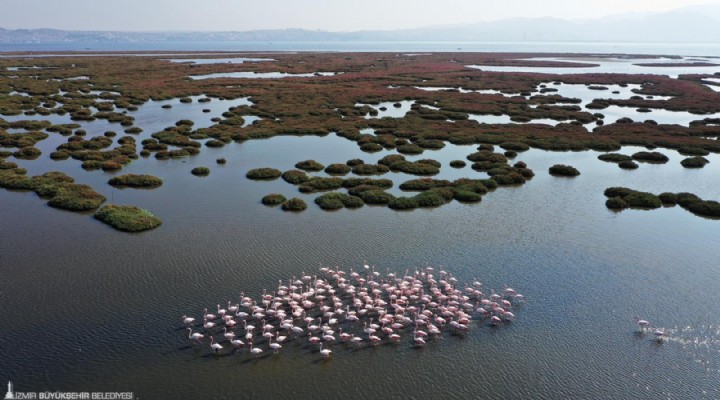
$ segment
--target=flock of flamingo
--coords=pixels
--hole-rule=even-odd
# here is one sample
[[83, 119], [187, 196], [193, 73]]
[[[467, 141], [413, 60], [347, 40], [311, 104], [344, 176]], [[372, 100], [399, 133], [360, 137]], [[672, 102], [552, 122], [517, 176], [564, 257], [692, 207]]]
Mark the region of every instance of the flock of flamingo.
[[499, 294], [492, 290], [486, 295], [479, 280], [459, 286], [457, 279], [445, 270], [428, 267], [400, 276], [389, 272], [383, 275], [367, 264], [357, 272], [352, 270], [348, 273], [339, 269], [320, 268], [319, 274], [294, 277], [286, 282], [280, 281], [275, 291], [264, 290], [259, 302], [241, 293], [238, 302], [229, 301], [224, 309], [218, 303], [216, 312], [210, 314], [206, 308], [200, 320], [183, 315], [182, 320], [194, 345], [201, 346], [207, 337], [210, 350], [215, 353], [241, 352], [246, 348], [254, 357], [269, 352], [279, 353], [286, 342], [295, 341], [306, 342], [317, 347], [317, 352], [324, 357], [332, 356], [331, 346], [338, 343], [353, 346], [406, 342], [416, 347], [422, 347], [428, 342], [447, 333], [463, 335], [474, 325], [473, 321], [496, 326], [511, 322], [515, 316], [512, 310], [524, 302], [524, 297], [511, 288], [504, 288]]
[[662, 342], [667, 335], [663, 329], [654, 327], [650, 324], [650, 322], [635, 315], [634, 320], [637, 325], [639, 330], [638, 332], [642, 334], [651, 331], [653, 335], [658, 342]]

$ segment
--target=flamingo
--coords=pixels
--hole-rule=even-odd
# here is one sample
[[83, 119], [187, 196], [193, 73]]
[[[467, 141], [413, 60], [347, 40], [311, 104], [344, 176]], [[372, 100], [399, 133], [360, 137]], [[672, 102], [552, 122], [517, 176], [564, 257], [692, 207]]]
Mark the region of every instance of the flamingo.
[[655, 329], [653, 333], [655, 337], [658, 342], [662, 342], [664, 338], [666, 335], [664, 331], [660, 329]]
[[188, 317], [185, 315], [182, 316], [183, 322], [183, 323], [187, 325], [191, 325], [194, 323], [195, 319], [195, 318]]
[[197, 342], [201, 341], [204, 337], [205, 336], [197, 332], [195, 333], [192, 332], [192, 328], [189, 327], [187, 328], [189, 332], [188, 338], [196, 341]]
[[227, 328], [223, 328], [224, 332], [224, 337], [229, 340], [233, 339], [235, 337], [235, 333], [227, 331]]
[[264, 351], [261, 348], [257, 347], [253, 348], [253, 344], [251, 341], [250, 346], [250, 352], [256, 357]]
[[328, 349], [323, 349], [323, 343], [320, 343], [320, 354], [324, 357], [328, 357], [332, 355], [332, 350]]
[[279, 343], [273, 343], [272, 340], [272, 336], [270, 339], [269, 347], [275, 351], [276, 354], [282, 347]]
[[238, 339], [234, 339], [230, 341], [231, 345], [237, 349], [238, 349], [244, 345], [244, 344], [245, 343]]
[[217, 343], [214, 343], [214, 337], [212, 336], [210, 336], [211, 349], [216, 353], [223, 349], [223, 346]]
[[640, 331], [643, 332], [648, 328], [650, 324], [649, 321], [642, 319], [641, 319], [637, 316], [635, 316], [634, 319], [636, 323], [639, 327]]

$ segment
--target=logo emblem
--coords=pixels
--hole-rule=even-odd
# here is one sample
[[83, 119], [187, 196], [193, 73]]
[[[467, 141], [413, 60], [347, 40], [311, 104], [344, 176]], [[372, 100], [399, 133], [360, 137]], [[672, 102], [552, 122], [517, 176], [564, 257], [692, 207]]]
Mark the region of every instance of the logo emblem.
[[4, 398], [5, 399], [15, 399], [14, 391], [13, 390], [13, 386], [11, 381], [8, 381], [8, 390]]

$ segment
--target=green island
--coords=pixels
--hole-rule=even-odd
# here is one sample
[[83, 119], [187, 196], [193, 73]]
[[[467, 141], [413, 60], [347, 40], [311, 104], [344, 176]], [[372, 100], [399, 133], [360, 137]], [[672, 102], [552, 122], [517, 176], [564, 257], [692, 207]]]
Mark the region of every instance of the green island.
[[656, 209], [664, 206], [667, 207], [678, 205], [696, 215], [716, 219], [720, 218], [720, 203], [713, 200], [704, 200], [695, 194], [687, 192], [671, 193], [673, 192], [664, 192], [657, 195], [647, 192], [638, 191], [623, 187], [612, 187], [606, 189], [604, 193], [607, 198], [606, 205], [609, 209], [621, 210], [627, 208], [652, 209]]
[[156, 228], [162, 224], [161, 220], [148, 211], [134, 206], [110, 205], [104, 206], [94, 214], [94, 218], [107, 224], [118, 230], [128, 232], [140, 232]]

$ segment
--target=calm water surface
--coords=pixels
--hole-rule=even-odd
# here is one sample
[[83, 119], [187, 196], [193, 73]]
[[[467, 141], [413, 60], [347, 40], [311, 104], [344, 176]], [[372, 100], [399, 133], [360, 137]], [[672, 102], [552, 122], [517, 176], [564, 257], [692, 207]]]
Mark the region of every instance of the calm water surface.
[[[401, 399], [476, 398], [629, 398], [714, 399], [720, 397], [720, 315], [716, 300], [720, 297], [720, 221], [697, 217], [678, 207], [613, 213], [604, 206], [603, 190], [609, 186], [624, 186], [647, 191], [690, 191], [709, 199], [720, 199], [720, 155], [710, 155], [707, 167], [696, 171], [680, 167], [680, 154], [664, 149], [671, 162], [662, 165], [642, 164], [638, 170], [626, 171], [597, 159], [598, 152], [549, 152], [531, 150], [520, 154], [514, 161], [524, 160], [537, 175], [524, 186], [498, 189], [473, 206], [453, 202], [440, 208], [398, 213], [380, 206], [326, 213], [311, 203], [316, 195], [303, 195], [285, 181], [257, 182], [245, 179], [248, 169], [267, 166], [287, 170], [300, 160], [313, 159], [325, 164], [359, 158], [371, 163], [392, 152], [360, 153], [357, 144], [331, 134], [325, 137], [278, 137], [203, 149], [198, 156], [173, 160], [140, 159], [127, 166], [121, 173], [150, 173], [164, 179], [164, 186], [153, 190], [114, 189], [105, 183], [114, 173], [81, 170], [79, 161], [51, 161], [46, 154], [67, 139], [54, 134], [40, 145], [44, 155], [36, 161], [13, 160], [33, 174], [60, 169], [106, 195], [110, 203], [139, 205], [163, 219], [161, 228], [140, 234], [119, 233], [86, 215], [51, 209], [32, 192], [0, 191], [0, 292], [2, 331], [0, 338], [0, 379], [13, 381], [17, 391], [132, 391], [141, 398], [315, 398], [319, 399], [384, 397]], [[419, 351], [408, 345], [352, 348], [334, 344], [332, 360], [324, 360], [305, 343], [285, 345], [281, 354], [254, 359], [246, 353], [212, 357], [207, 347], [191, 348], [180, 315], [201, 316], [203, 308], [236, 300], [241, 291], [254, 297], [280, 280], [316, 271], [320, 266], [359, 267], [365, 262], [399, 272], [429, 265], [446, 267], [464, 281], [479, 278], [489, 287], [513, 286], [527, 297], [514, 322], [495, 329], [480, 323], [464, 338], [446, 334]], [[194, 119], [199, 127], [244, 99], [213, 102], [174, 105], [171, 110], [161, 109], [163, 102], [148, 103], [135, 113], [142, 139], [182, 118]], [[443, 163], [440, 179], [486, 176], [469, 168], [453, 169], [447, 163], [476, 151], [474, 146], [450, 146], [407, 159], [433, 158]], [[301, 197], [310, 205], [307, 211], [295, 215], [259, 204], [260, 198], [269, 192]], [[640, 315], [670, 333], [665, 344], [635, 333], [634, 315]], [[546, 170], [558, 162], [573, 165], [583, 174], [572, 179], [551, 177]], [[119, 126], [98, 121], [88, 124], [89, 137]], [[210, 176], [198, 179], [189, 172], [195, 166], [209, 166]], [[389, 173], [396, 186], [411, 177]], [[620, 152], [630, 155], [642, 148], [626, 147]], [[219, 157], [227, 158], [227, 165], [214, 164]]]

